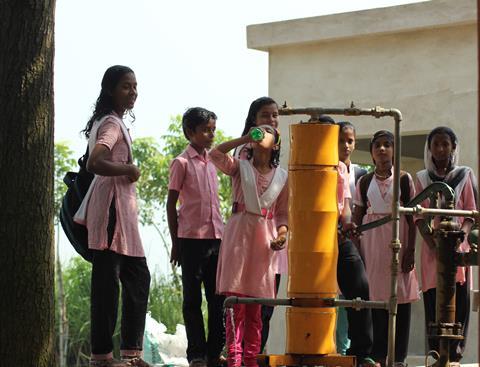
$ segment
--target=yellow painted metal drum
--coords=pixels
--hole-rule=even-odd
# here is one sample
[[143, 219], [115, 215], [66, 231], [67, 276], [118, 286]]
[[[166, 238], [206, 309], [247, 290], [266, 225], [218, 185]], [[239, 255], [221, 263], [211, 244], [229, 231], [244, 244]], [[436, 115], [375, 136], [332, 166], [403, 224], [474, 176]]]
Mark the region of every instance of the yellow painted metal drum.
[[[335, 125], [308, 123], [303, 123], [290, 126], [289, 198], [289, 243], [288, 247], [289, 273], [287, 289], [288, 297], [301, 298], [312, 298], [335, 297], [337, 293], [337, 284], [336, 273], [338, 253], [337, 234], [338, 211], [337, 206], [337, 189], [338, 139], [339, 127]], [[335, 352], [334, 336], [336, 316], [336, 308], [292, 308], [287, 309], [287, 341], [286, 352], [294, 354], [327, 354]]]
[[291, 354], [315, 354], [320, 355], [336, 353], [335, 337], [336, 315], [336, 309], [332, 308], [304, 308], [292, 307], [286, 309], [286, 353]]

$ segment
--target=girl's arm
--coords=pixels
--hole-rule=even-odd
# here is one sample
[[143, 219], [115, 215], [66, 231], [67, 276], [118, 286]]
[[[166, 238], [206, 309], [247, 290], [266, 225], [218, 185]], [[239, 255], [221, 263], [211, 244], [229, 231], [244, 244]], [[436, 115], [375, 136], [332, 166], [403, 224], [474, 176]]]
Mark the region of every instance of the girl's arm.
[[220, 144], [214, 148], [222, 153], [226, 154], [227, 153], [231, 150], [241, 145], [251, 143], [255, 141], [250, 137], [250, 134], [247, 134], [243, 136], [242, 137], [230, 140]]
[[209, 155], [212, 161], [219, 170], [225, 174], [230, 176], [234, 176], [238, 169], [238, 159], [231, 156], [226, 153], [235, 148], [244, 144], [249, 143], [253, 141], [253, 140], [248, 133], [247, 135], [222, 143], [210, 150]]
[[107, 159], [110, 152], [109, 148], [102, 144], [96, 144], [88, 159], [86, 167], [88, 171], [101, 176], [126, 176], [133, 182], [137, 181], [140, 176], [140, 170], [134, 164], [130, 164], [118, 162], [113, 162]]
[[95, 174], [103, 176], [127, 176], [133, 182], [137, 181], [140, 176], [140, 172], [137, 166], [129, 163], [113, 162], [109, 159], [109, 154], [118, 140], [122, 138], [121, 128], [117, 122], [107, 119], [100, 127], [97, 134], [96, 144], [94, 148], [90, 153], [87, 163], [87, 170]]
[[[415, 251], [416, 229], [415, 224], [412, 216], [406, 216], [406, 220], [408, 228], [408, 236], [407, 243], [403, 245], [406, 246], [405, 250], [403, 254], [401, 267], [404, 273], [408, 273], [414, 269], [415, 261]], [[409, 197], [411, 198], [415, 197], [415, 190], [411, 176], [408, 174], [409, 179], [410, 195]], [[406, 205], [403, 202], [402, 205]]]
[[[413, 219], [414, 222], [419, 231], [419, 232], [422, 237], [424, 241], [430, 249], [434, 250], [436, 246], [431, 233], [426, 233], [425, 231], [427, 227], [427, 226], [426, 222], [424, 218], [420, 216], [414, 216]], [[417, 192], [419, 192], [423, 191], [423, 188], [421, 183], [418, 178], [417, 178], [415, 186]], [[422, 207], [429, 207], [429, 200], [427, 199], [428, 200], [424, 200], [421, 204]]]
[[171, 188], [168, 192], [166, 208], [167, 212], [167, 220], [171, 238], [172, 246], [170, 260], [171, 264], [175, 266], [180, 265], [181, 255], [181, 250], [179, 246], [178, 239], [178, 216], [176, 206], [179, 196], [179, 191], [173, 190]]
[[[276, 251], [284, 248], [285, 246], [288, 229], [288, 178], [283, 188], [276, 201], [275, 208], [274, 218], [277, 225], [277, 237], [271, 241], [270, 245], [272, 249]], [[279, 166], [277, 169], [281, 169]]]

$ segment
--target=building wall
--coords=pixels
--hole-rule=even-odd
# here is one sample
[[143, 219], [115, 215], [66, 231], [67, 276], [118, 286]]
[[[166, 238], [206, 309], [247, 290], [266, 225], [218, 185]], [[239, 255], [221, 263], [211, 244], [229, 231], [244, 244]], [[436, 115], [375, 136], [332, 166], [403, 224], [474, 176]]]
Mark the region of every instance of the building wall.
[[[290, 107], [348, 107], [353, 100], [357, 107], [372, 107], [378, 105], [388, 108], [398, 108], [403, 114], [402, 132], [410, 135], [425, 134], [438, 125], [447, 125], [456, 131], [460, 140], [461, 164], [477, 167], [477, 143], [476, 121], [477, 111], [476, 24], [467, 23], [451, 26], [381, 34], [365, 35], [315, 42], [312, 36], [310, 43], [275, 46], [263, 46], [269, 53], [269, 94], [280, 103], [286, 101]], [[421, 300], [414, 305], [410, 341], [410, 354], [420, 355], [424, 353], [423, 304]], [[285, 332], [284, 309], [278, 308], [275, 313], [268, 346], [268, 353], [285, 353]], [[367, 138], [378, 129], [393, 129], [393, 119], [388, 118], [376, 119], [368, 117], [349, 118], [357, 126], [358, 136]], [[473, 313], [470, 322], [469, 340], [465, 362], [477, 361], [476, 346], [478, 341], [477, 314]], [[410, 157], [402, 160], [402, 167], [413, 174], [423, 167], [422, 157]], [[289, 123], [307, 120], [307, 116], [281, 117], [281, 131], [287, 136]], [[288, 138], [282, 140], [282, 163], [285, 168], [288, 163]], [[361, 162], [370, 163], [368, 152], [357, 152], [356, 159]], [[285, 296], [286, 277], [283, 277], [279, 298]], [[351, 26], [356, 14], [352, 14], [350, 24], [339, 23], [339, 28]], [[339, 120], [348, 119], [344, 117], [335, 117]], [[249, 43], [255, 43], [254, 39], [249, 39]]]

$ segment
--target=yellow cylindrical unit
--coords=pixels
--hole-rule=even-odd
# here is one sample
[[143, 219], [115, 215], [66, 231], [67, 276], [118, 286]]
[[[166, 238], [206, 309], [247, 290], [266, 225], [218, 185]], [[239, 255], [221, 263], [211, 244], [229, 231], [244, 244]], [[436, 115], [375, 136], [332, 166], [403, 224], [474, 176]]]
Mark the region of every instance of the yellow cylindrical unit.
[[[312, 298], [335, 297], [337, 293], [337, 284], [336, 273], [338, 252], [337, 239], [337, 223], [338, 219], [337, 198], [338, 133], [339, 126], [315, 123], [301, 123], [290, 126], [289, 198], [289, 273], [287, 289], [288, 297], [301, 298]], [[336, 316], [336, 308], [292, 308], [287, 309], [287, 339], [286, 352], [292, 354], [329, 354], [336, 352], [334, 335]]]

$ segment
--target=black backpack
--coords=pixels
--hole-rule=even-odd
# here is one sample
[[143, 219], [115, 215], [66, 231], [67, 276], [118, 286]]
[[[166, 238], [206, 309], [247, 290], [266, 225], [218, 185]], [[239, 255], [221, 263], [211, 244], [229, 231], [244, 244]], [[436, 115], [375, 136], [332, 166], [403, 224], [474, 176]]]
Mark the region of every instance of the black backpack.
[[73, 219], [81, 204], [87, 192], [94, 177], [92, 173], [88, 172], [86, 168], [86, 163], [89, 156], [89, 150], [88, 147], [86, 153], [78, 161], [80, 168], [78, 172], [67, 172], [63, 180], [68, 188], [63, 198], [60, 213], [60, 221], [64, 231], [70, 242], [78, 253], [87, 261], [92, 262], [92, 251], [88, 247], [88, 234], [86, 226], [76, 223]]

